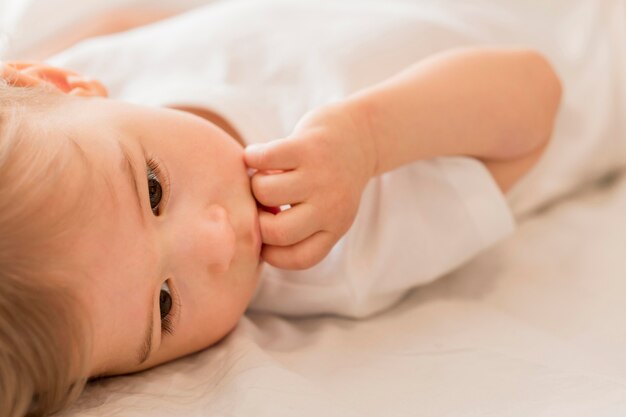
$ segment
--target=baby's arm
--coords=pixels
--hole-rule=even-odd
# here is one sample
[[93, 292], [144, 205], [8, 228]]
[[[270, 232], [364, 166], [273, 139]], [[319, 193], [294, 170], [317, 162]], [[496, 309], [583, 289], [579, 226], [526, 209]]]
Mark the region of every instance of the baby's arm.
[[[548, 62], [536, 52], [525, 49], [476, 48], [447, 51], [427, 58], [386, 81], [351, 96], [344, 104], [355, 108], [369, 124], [377, 158], [375, 176], [412, 161], [448, 155], [469, 155], [485, 161], [512, 161], [527, 157], [544, 146], [550, 137], [561, 94], [560, 82]], [[500, 164], [494, 164], [498, 175], [505, 175]]]
[[260, 171], [252, 177], [252, 187], [256, 198], [266, 206], [291, 204], [292, 208], [276, 215], [260, 213], [261, 232], [265, 244], [261, 256], [271, 264], [286, 269], [305, 269], [321, 261], [353, 222], [363, 189], [370, 178], [416, 160], [455, 155], [467, 155], [482, 160], [504, 192], [536, 162], [549, 139], [560, 99], [560, 83], [549, 64], [537, 53], [523, 49], [474, 48], [450, 51], [425, 59], [388, 80], [359, 92], [342, 101], [327, 105], [306, 114], [289, 137], [246, 149], [245, 157], [248, 165]]

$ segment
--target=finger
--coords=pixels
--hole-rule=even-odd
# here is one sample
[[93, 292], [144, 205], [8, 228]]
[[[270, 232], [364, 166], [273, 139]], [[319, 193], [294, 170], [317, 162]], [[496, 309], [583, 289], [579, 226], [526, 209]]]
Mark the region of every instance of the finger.
[[310, 190], [305, 181], [303, 182], [302, 173], [297, 171], [289, 171], [278, 174], [267, 174], [262, 172], [258, 172], [252, 176], [251, 180], [252, 188], [255, 198], [262, 204], [266, 206], [275, 207], [290, 204], [300, 203], [306, 200], [310, 195]]
[[259, 219], [260, 227], [263, 243], [271, 245], [286, 246], [292, 245], [305, 239], [320, 230], [320, 224], [315, 207], [309, 204], [298, 204], [275, 215], [264, 211], [259, 211]]
[[244, 160], [249, 167], [261, 170], [268, 170], [272, 169], [285, 170], [295, 169], [300, 163], [303, 151], [300, 142], [294, 139], [287, 138], [285, 139], [280, 139], [264, 144], [254, 144], [246, 147], [244, 153]]
[[262, 249], [261, 256], [266, 262], [278, 268], [284, 269], [295, 270], [307, 269], [314, 266], [321, 261], [330, 251], [336, 241], [335, 237], [332, 233], [325, 231], [319, 231], [305, 240], [295, 245], [285, 247], [279, 246], [264, 245]]

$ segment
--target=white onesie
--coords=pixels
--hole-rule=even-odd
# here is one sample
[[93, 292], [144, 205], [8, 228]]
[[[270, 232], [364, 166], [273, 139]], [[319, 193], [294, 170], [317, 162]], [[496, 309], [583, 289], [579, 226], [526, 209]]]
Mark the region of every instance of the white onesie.
[[[506, 13], [449, 2], [360, 0], [326, 1], [229, 1], [206, 6], [160, 23], [121, 34], [86, 41], [48, 60], [51, 64], [68, 67], [102, 80], [114, 98], [146, 105], [195, 105], [209, 108], [229, 120], [249, 144], [285, 137], [306, 111], [382, 81], [424, 57], [452, 47], [479, 44], [523, 44], [543, 50], [561, 71], [568, 92], [552, 144], [536, 169], [504, 197], [486, 168], [475, 159], [464, 157], [444, 157], [426, 161], [417, 161], [371, 180], [365, 190], [356, 221], [323, 262], [306, 271], [283, 271], [266, 265], [250, 309], [292, 315], [330, 313], [362, 317], [394, 304], [409, 288], [435, 280], [512, 233], [515, 227], [514, 215], [521, 216], [610, 165], [623, 165], [624, 144], [616, 142], [618, 130], [625, 127], [609, 124], [617, 95], [604, 80], [593, 85], [602, 94], [590, 96], [589, 85], [572, 85], [593, 74], [592, 65], [619, 64], [624, 75], [624, 53], [618, 57], [598, 51], [589, 67], [577, 63], [591, 52], [577, 44], [563, 45], [541, 39], [525, 21], [534, 10]], [[556, 9], [553, 14], [534, 24], [567, 31], [567, 19]], [[580, 119], [573, 127], [570, 122], [584, 109], [593, 114], [590, 123]], [[610, 29], [598, 32], [598, 45], [611, 41]], [[582, 160], [592, 161], [582, 173], [577, 168]], [[608, 144], [615, 147], [602, 153], [597, 151]], [[592, 102], [595, 108], [586, 110], [585, 102]], [[577, 10], [573, 1], [566, 10]]]

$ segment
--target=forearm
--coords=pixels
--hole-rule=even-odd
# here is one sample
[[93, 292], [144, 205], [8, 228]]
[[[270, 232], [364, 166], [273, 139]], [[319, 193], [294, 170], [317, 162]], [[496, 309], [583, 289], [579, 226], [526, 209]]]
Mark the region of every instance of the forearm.
[[549, 64], [538, 53], [521, 49], [478, 48], [451, 51], [435, 55], [416, 64], [387, 80], [348, 97], [344, 104], [361, 116], [368, 125], [369, 136], [376, 154], [375, 176], [413, 161], [449, 155], [466, 155], [485, 160], [503, 161], [520, 158], [542, 147], [550, 137], [561, 94], [560, 82]]

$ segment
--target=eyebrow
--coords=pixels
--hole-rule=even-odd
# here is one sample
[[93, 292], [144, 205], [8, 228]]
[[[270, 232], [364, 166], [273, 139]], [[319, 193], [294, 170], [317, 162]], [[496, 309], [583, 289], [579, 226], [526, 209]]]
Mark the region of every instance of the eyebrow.
[[[127, 146], [120, 141], [117, 141], [122, 157], [120, 163], [121, 170], [126, 174], [127, 181], [135, 191], [136, 206], [143, 223], [145, 221], [144, 211], [142, 208], [139, 186], [136, 177], [135, 172], [140, 172], [135, 167], [131, 153]], [[139, 346], [136, 352], [137, 362], [137, 367], [148, 361], [152, 348], [152, 339], [154, 323], [152, 308], [149, 308], [149, 312], [145, 328], [143, 341]], [[141, 149], [145, 159], [146, 152], [143, 146]], [[151, 301], [148, 305], [152, 305]]]

